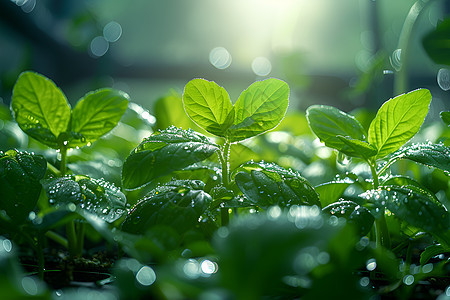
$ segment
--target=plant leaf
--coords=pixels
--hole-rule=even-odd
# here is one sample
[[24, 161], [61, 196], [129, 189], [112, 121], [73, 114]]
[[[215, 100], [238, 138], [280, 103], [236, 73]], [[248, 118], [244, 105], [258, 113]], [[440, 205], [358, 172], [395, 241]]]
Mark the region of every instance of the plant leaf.
[[376, 190], [371, 190], [359, 195], [364, 199], [373, 201], [377, 205], [381, 207], [385, 207], [401, 220], [432, 234], [448, 245], [450, 242], [450, 233], [448, 229], [450, 222], [450, 215], [443, 205], [438, 202], [436, 203], [433, 198], [430, 198], [427, 194], [423, 194], [407, 188], [393, 186], [381, 187]]
[[265, 209], [271, 206], [276, 205], [283, 207], [294, 205], [314, 205], [321, 206], [318, 195], [310, 183], [297, 172], [291, 170], [287, 170], [273, 163], [265, 163], [263, 162], [257, 163], [250, 162], [243, 165], [236, 170], [235, 181], [237, 185], [243, 193], [253, 204]]
[[107, 133], [117, 125], [128, 106], [128, 95], [120, 91], [109, 89], [102, 89], [87, 93], [76, 105], [72, 112], [71, 131], [75, 132], [80, 138], [78, 139], [73, 139], [69, 141], [68, 147], [84, 146], [97, 140], [98, 138]]
[[335, 216], [340, 217], [344, 217], [350, 224], [354, 224], [359, 232], [360, 236], [366, 235], [370, 230], [372, 226], [375, 219], [368, 209], [352, 201], [338, 201], [327, 206], [323, 208], [323, 211]]
[[54, 82], [40, 74], [28, 71], [21, 74], [18, 79], [14, 87], [12, 96], [11, 107], [15, 118], [21, 129], [29, 135], [44, 144], [53, 148], [58, 148], [57, 138], [62, 132], [66, 131], [69, 123], [71, 111], [66, 98], [62, 91], [56, 86]]
[[207, 131], [217, 136], [224, 137], [227, 130], [233, 122], [234, 115], [233, 110], [233, 106], [226, 90], [214, 82], [203, 79], [193, 79], [186, 84], [182, 98], [186, 112], [195, 123]]
[[440, 113], [441, 118], [446, 125], [449, 126], [450, 126], [450, 111], [444, 111]]
[[327, 147], [336, 149], [350, 156], [356, 156], [359, 154], [338, 136], [348, 137], [351, 139], [363, 141], [365, 140], [365, 131], [361, 124], [352, 116], [332, 106], [320, 105], [314, 105], [307, 108], [306, 115], [310, 128]]
[[390, 159], [389, 164], [390, 164], [400, 159], [408, 159], [427, 166], [432, 167], [438, 168], [447, 172], [450, 172], [450, 147], [447, 147], [442, 144], [422, 143], [418, 143], [403, 147], [392, 155]]
[[16, 150], [9, 150], [4, 153], [0, 151], [0, 210], [4, 210], [14, 223], [19, 223], [23, 221], [35, 207], [42, 187], [39, 181], [44, 177], [47, 167], [47, 163], [43, 156], [31, 154], [24, 152], [19, 152]]
[[138, 202], [130, 211], [122, 225], [122, 230], [132, 233], [143, 233], [148, 229], [157, 225], [169, 225], [180, 233], [184, 233], [199, 224], [199, 218], [206, 210], [212, 199], [210, 195], [203, 191], [204, 184], [200, 181], [182, 180], [184, 181], [173, 181], [158, 187], [143, 199]]
[[437, 25], [436, 29], [425, 35], [422, 41], [425, 50], [430, 58], [437, 64], [441, 64], [450, 65], [450, 46], [448, 42], [448, 38], [450, 34], [450, 18], [447, 18], [443, 21]]
[[341, 197], [344, 192], [351, 184], [350, 182], [341, 180], [343, 181], [336, 181], [324, 183], [319, 185], [315, 187], [315, 191], [319, 194], [320, 201], [322, 205], [322, 207], [324, 207], [333, 203], [337, 201]]
[[194, 163], [202, 161], [212, 155], [219, 148], [216, 144], [208, 140], [208, 138], [191, 130], [184, 130], [174, 127], [169, 127], [168, 129], [158, 132], [143, 140], [139, 146], [128, 156], [124, 163], [122, 171], [122, 178], [124, 187], [131, 189], [139, 187], [150, 182], [156, 178], [184, 168]]
[[367, 160], [376, 155], [377, 154], [377, 150], [375, 147], [364, 141], [359, 140], [348, 137], [340, 136], [336, 136], [349, 147], [341, 150], [340, 151], [350, 156], [359, 157], [364, 159]]
[[425, 250], [421, 253], [420, 258], [420, 264], [423, 265], [427, 263], [431, 258], [437, 255], [445, 253], [450, 253], [450, 246], [446, 246], [433, 244], [425, 248]]
[[255, 82], [242, 92], [234, 106], [234, 111], [235, 115], [233, 124], [229, 129], [227, 133], [227, 138], [232, 142], [237, 142], [257, 135], [274, 128], [281, 122], [287, 110], [289, 99], [289, 86], [283, 81], [272, 78]]
[[69, 175], [64, 177], [47, 179], [42, 182], [44, 189], [45, 189], [50, 203], [59, 206], [73, 203], [79, 208], [92, 214], [100, 218], [109, 223], [113, 222], [122, 216], [125, 212], [126, 199], [124, 194], [120, 190], [112, 184], [100, 179], [94, 179], [83, 175], [71, 176]]
[[378, 111], [376, 116], [370, 125], [369, 130], [369, 143], [376, 147], [378, 151], [376, 158], [382, 158], [391, 153], [397, 150], [415, 135], [420, 128], [428, 112], [431, 99], [431, 95], [429, 91], [425, 89], [419, 89], [408, 93], [400, 95], [385, 102]]
[[381, 184], [384, 188], [390, 187], [393, 186], [398, 186], [406, 188], [416, 192], [417, 193], [426, 195], [431, 200], [437, 204], [439, 207], [441, 204], [435, 194], [427, 188], [422, 185], [418, 182], [408, 177], [397, 175], [399, 176], [394, 176], [389, 178]]

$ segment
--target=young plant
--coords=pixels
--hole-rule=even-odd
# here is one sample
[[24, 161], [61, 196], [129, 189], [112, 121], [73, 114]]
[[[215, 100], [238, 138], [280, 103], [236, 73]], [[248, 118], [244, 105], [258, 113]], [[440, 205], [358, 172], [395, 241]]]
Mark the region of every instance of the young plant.
[[[193, 79], [184, 87], [183, 100], [185, 111], [196, 124], [211, 134], [223, 139], [223, 144], [219, 146], [209, 138], [190, 129], [184, 130], [173, 126], [155, 133], [142, 141], [124, 162], [122, 174], [124, 188], [134, 189], [163, 179], [165, 175], [177, 176], [177, 172], [194, 173], [197, 168], [207, 167], [222, 180], [205, 192], [205, 182], [195, 180], [190, 176], [184, 180], [174, 180], [159, 186], [135, 205], [125, 220], [122, 227], [124, 231], [138, 233], [152, 226], [176, 224], [178, 232], [183, 233], [201, 224], [214, 224], [216, 208], [219, 208], [221, 225], [227, 225], [231, 208], [255, 207], [265, 209], [275, 204], [284, 207], [296, 204], [320, 205], [317, 194], [309, 183], [297, 172], [285, 169], [275, 164], [248, 162], [231, 171], [229, 166], [231, 146], [275, 128], [283, 118], [288, 106], [289, 89], [286, 83], [277, 79], [268, 79], [256, 82], [243, 91], [234, 105], [225, 89], [214, 82], [201, 79]], [[204, 162], [216, 152], [219, 160], [219, 165]]]
[[[50, 164], [46, 164], [57, 178], [50, 178], [42, 181], [50, 203], [63, 207], [67, 207], [69, 213], [78, 209], [84, 212], [93, 214], [109, 222], [115, 221], [124, 211], [126, 200], [124, 195], [114, 186], [102, 180], [92, 179], [86, 176], [77, 176], [67, 175], [66, 161], [68, 149], [88, 146], [115, 127], [128, 107], [128, 96], [122, 92], [106, 88], [87, 93], [72, 110], [63, 92], [50, 80], [42, 75], [32, 72], [24, 72], [19, 77], [14, 87], [11, 104], [11, 108], [15, 119], [20, 127], [26, 134], [40, 142], [56, 150], [60, 155], [59, 171]], [[84, 223], [80, 222], [76, 233], [73, 218], [67, 224], [66, 230], [69, 249], [72, 256], [80, 255], [83, 249], [84, 229]], [[62, 244], [68, 243], [53, 234], [49, 234]], [[28, 210], [33, 210], [36, 204], [34, 200], [33, 205], [27, 206]], [[22, 203], [23, 199], [15, 199], [15, 205]], [[19, 158], [25, 154], [15, 156]]]
[[[356, 212], [362, 205], [368, 208], [375, 219], [376, 243], [380, 246], [391, 247], [390, 237], [385, 218], [387, 211], [393, 214], [404, 223], [421, 229], [431, 234], [443, 245], [450, 246], [450, 233], [448, 229], [450, 222], [450, 215], [446, 209], [438, 200], [434, 194], [414, 180], [406, 176], [393, 176], [385, 173], [389, 167], [400, 159], [407, 159], [431, 167], [450, 172], [450, 149], [441, 144], [422, 143], [404, 146], [419, 130], [428, 112], [431, 96], [430, 92], [425, 89], [419, 89], [409, 93], [400, 95], [385, 102], [378, 111], [376, 116], [372, 121], [367, 133], [354, 117], [331, 106], [316, 105], [307, 108], [307, 117], [311, 129], [326, 146], [333, 148], [348, 156], [362, 159], [370, 168], [372, 176], [372, 187], [352, 201], [340, 200], [327, 206], [324, 210], [334, 213], [340, 212], [346, 216]], [[351, 183], [332, 183], [320, 189], [320, 193], [325, 195], [330, 193], [329, 188], [340, 195]], [[366, 224], [368, 219], [364, 217]]]

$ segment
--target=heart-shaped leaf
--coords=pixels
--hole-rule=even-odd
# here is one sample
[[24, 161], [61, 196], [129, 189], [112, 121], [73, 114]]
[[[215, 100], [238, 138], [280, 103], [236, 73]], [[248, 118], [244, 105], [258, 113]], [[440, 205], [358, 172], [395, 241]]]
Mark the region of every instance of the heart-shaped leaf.
[[193, 79], [186, 84], [183, 95], [183, 100], [185, 111], [195, 123], [207, 131], [217, 136], [224, 137], [227, 130], [233, 122], [234, 116], [232, 103], [226, 90], [218, 85], [214, 82], [203, 79]]
[[41, 156], [15, 150], [9, 150], [4, 153], [0, 151], [0, 210], [4, 210], [14, 223], [19, 223], [23, 221], [35, 207], [42, 187], [39, 181], [44, 177], [47, 167], [47, 161]]
[[[355, 144], [350, 142], [346, 143], [346, 140], [353, 139], [354, 140], [365, 141], [365, 131], [361, 124], [352, 116], [332, 106], [320, 105], [314, 105], [307, 108], [306, 115], [310, 128], [327, 147], [336, 149], [350, 156], [358, 156], [359, 154], [354, 148], [349, 146], [348, 143]], [[345, 140], [342, 140], [341, 135]]]
[[23, 131], [40, 142], [53, 148], [58, 148], [58, 138], [61, 133], [67, 130], [70, 119], [71, 109], [63, 92], [56, 86], [54, 82], [42, 75], [29, 71], [21, 74], [18, 79], [14, 87], [12, 97], [11, 106], [15, 119]]
[[204, 184], [200, 181], [196, 180], [194, 181], [184, 180], [182, 181], [173, 181], [158, 187], [143, 199], [138, 202], [130, 211], [122, 225], [122, 229], [127, 232], [138, 234], [143, 233], [148, 229], [154, 226], [166, 225], [170, 226], [180, 233], [184, 233], [199, 224], [199, 219], [206, 210], [212, 199], [210, 195], [203, 191]]
[[415, 135], [420, 128], [428, 112], [431, 99], [431, 95], [429, 91], [425, 89], [419, 89], [408, 93], [400, 95], [385, 102], [378, 111], [376, 116], [370, 125], [369, 130], [369, 143], [378, 148], [377, 158], [382, 158], [391, 153], [397, 150]]
[[117, 125], [128, 106], [128, 95], [120, 91], [109, 89], [101, 89], [89, 93], [79, 100], [72, 112], [71, 131], [76, 133], [79, 139], [70, 139], [68, 146], [69, 147], [83, 146], [96, 140], [107, 133]]
[[230, 142], [237, 142], [255, 136], [274, 128], [281, 122], [287, 110], [289, 99], [289, 86], [283, 81], [274, 78], [270, 78], [265, 80], [256, 82], [249, 86], [240, 96], [234, 106], [234, 111], [235, 115], [233, 125], [228, 129], [227, 136]]
[[205, 136], [190, 130], [184, 130], [174, 127], [169, 127], [168, 129], [158, 132], [143, 140], [139, 146], [128, 156], [124, 163], [122, 171], [122, 178], [124, 187], [132, 189], [137, 188], [152, 181], [156, 178], [184, 168], [194, 163], [199, 162], [211, 156], [214, 152], [218, 150], [218, 145], [212, 142]]
[[276, 205], [283, 207], [294, 205], [316, 205], [320, 207], [319, 197], [315, 190], [306, 179], [302, 177], [299, 173], [292, 170], [287, 170], [275, 164], [262, 162], [258, 163], [248, 162], [237, 169], [235, 177], [235, 181], [237, 185], [244, 194], [253, 204], [265, 209], [271, 206]]
[[67, 176], [59, 178], [54, 178], [43, 180], [43, 186], [46, 191], [50, 203], [56, 205], [66, 205], [72, 203], [83, 210], [95, 215], [107, 222], [113, 222], [122, 216], [125, 212], [126, 199], [124, 194], [120, 190], [112, 184], [100, 179], [95, 179], [80, 175], [75, 176]]

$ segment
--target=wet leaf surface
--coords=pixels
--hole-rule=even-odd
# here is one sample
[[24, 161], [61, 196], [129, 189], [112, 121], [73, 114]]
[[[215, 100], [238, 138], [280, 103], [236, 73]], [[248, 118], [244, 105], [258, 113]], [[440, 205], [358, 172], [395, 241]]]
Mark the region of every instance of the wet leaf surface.
[[113, 222], [122, 216], [125, 212], [126, 199], [124, 194], [120, 190], [112, 184], [100, 179], [95, 179], [80, 175], [74, 176], [68, 176], [43, 180], [43, 186], [46, 191], [50, 203], [57, 206], [71, 204], [97, 216], [107, 222]]

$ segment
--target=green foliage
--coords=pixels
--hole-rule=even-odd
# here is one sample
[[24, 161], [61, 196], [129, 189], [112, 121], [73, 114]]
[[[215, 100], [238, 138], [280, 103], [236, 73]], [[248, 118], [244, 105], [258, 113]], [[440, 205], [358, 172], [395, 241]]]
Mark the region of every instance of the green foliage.
[[346, 219], [349, 224], [354, 224], [356, 229], [361, 236], [367, 235], [372, 227], [374, 220], [374, 216], [365, 207], [361, 206], [356, 203], [352, 201], [338, 201], [327, 206], [323, 208], [323, 212], [325, 212], [338, 217], [342, 217]]
[[319, 198], [313, 187], [309, 183], [306, 179], [302, 177], [299, 173], [292, 170], [287, 170], [273, 163], [256, 163], [250, 162], [243, 165], [236, 170], [235, 180], [237, 185], [247, 198], [256, 205], [265, 209], [269, 208], [270, 206], [277, 205], [281, 207], [287, 207], [293, 205], [316, 205], [320, 206]]
[[228, 129], [234, 121], [234, 114], [233, 105], [226, 90], [218, 85], [214, 82], [201, 79], [194, 79], [186, 84], [183, 95], [183, 101], [186, 112], [192, 120], [207, 131], [217, 136], [223, 137], [227, 137], [226, 133]]
[[280, 80], [272, 78], [256, 82], [249, 86], [246, 90], [242, 92], [234, 106], [235, 114], [234, 123], [229, 129], [228, 137], [231, 142], [236, 142], [258, 135], [275, 127], [280, 123], [284, 116], [288, 106], [289, 88], [287, 84]]
[[24, 72], [19, 77], [14, 87], [11, 106], [15, 118], [22, 130], [32, 137], [52, 148], [59, 148], [58, 138], [60, 134], [66, 131], [69, 125], [71, 113], [71, 109], [63, 92], [57, 87], [53, 81], [39, 74], [32, 72]]
[[312, 130], [326, 146], [333, 148], [350, 156], [359, 156], [359, 152], [354, 150], [356, 146], [349, 146], [349, 144], [354, 145], [361, 145], [361, 143], [357, 144], [354, 142], [345, 142], [348, 140], [354, 140], [365, 141], [366, 137], [365, 131], [361, 124], [352, 116], [343, 112], [338, 109], [331, 106], [319, 105], [314, 105], [307, 108], [306, 115], [309, 125]]
[[[133, 103], [121, 92], [110, 89], [102, 89], [87, 93], [72, 110], [63, 94], [53, 82], [33, 72], [26, 72], [20, 76], [15, 86], [11, 108], [18, 124], [26, 134], [60, 151], [42, 156], [12, 150], [0, 153], [0, 233], [36, 255], [41, 277], [46, 265], [43, 248], [49, 238], [69, 251], [68, 265], [84, 254], [91, 254], [94, 244], [106, 249], [119, 249], [122, 258], [115, 263], [115, 289], [109, 296], [140, 298], [241, 299], [279, 298], [308, 299], [344, 298], [369, 299], [376, 293], [384, 296], [399, 295], [414, 288], [408, 284], [431, 277], [443, 278], [448, 270], [440, 255], [448, 252], [450, 215], [448, 211], [450, 161], [449, 148], [441, 143], [406, 144], [419, 130], [428, 111], [431, 95], [427, 90], [421, 89], [390, 99], [374, 114], [363, 112], [356, 117], [331, 106], [315, 105], [307, 109], [306, 114], [294, 112], [283, 120], [288, 104], [289, 86], [276, 78], [255, 82], [244, 91], [233, 105], [225, 89], [210, 80], [194, 79], [186, 85], [182, 99], [176, 93], [158, 100], [155, 108], [158, 131], [154, 132], [155, 120], [147, 110]], [[6, 124], [14, 124], [9, 112], [0, 109], [0, 126], [10, 144]], [[88, 297], [88, 293], [77, 289], [77, 293], [63, 291], [66, 297]], [[339, 153], [335, 156], [311, 135], [308, 126], [319, 139]], [[1, 290], [14, 291], [6, 279], [0, 279]], [[196, 131], [203, 130], [222, 139], [209, 138]], [[0, 264], [5, 245], [9, 243], [0, 239]], [[417, 266], [418, 256], [410, 253], [421, 253], [421, 268]], [[442, 120], [448, 124], [448, 114], [442, 112]], [[278, 132], [263, 133], [279, 125]], [[114, 128], [112, 135], [99, 139]], [[187, 129], [195, 123], [202, 128]], [[344, 164], [339, 158], [351, 156]], [[437, 140], [445, 139], [445, 131]], [[118, 185], [129, 190], [122, 192]], [[111, 177], [117, 186], [109, 183]]]
[[321, 184], [315, 187], [316, 192], [319, 194], [320, 201], [323, 207], [325, 207], [335, 202], [341, 197], [344, 192], [351, 184], [351, 182], [340, 180], [342, 181], [334, 181]]
[[450, 173], [450, 147], [447, 147], [442, 144], [422, 143], [412, 144], [412, 145], [403, 147], [398, 151], [392, 154], [389, 163], [392, 163], [400, 159], [407, 159], [430, 167], [434, 167], [445, 171]]
[[[343, 221], [327, 222], [327, 218], [321, 215], [318, 207], [292, 206], [288, 211], [284, 211], [275, 205], [265, 213], [240, 217], [230, 226], [219, 231], [214, 237], [213, 244], [219, 256], [220, 285], [230, 291], [236, 299], [259, 299], [265, 296], [288, 298], [299, 297], [306, 299], [326, 299], [330, 291], [323, 291], [325, 287], [321, 283], [334, 281], [332, 294], [352, 298], [365, 299], [365, 292], [354, 288], [357, 279], [349, 271], [349, 267], [358, 263], [357, 255], [350, 258], [354, 241], [354, 234], [343, 226]], [[341, 257], [338, 248], [346, 250]], [[339, 245], [333, 240], [339, 235]]]
[[123, 184], [125, 188], [137, 188], [161, 176], [166, 175], [174, 171], [183, 169], [183, 168], [205, 159], [218, 150], [218, 146], [206, 137], [191, 130], [184, 130], [174, 127], [169, 127], [168, 129], [157, 132], [142, 141], [140, 145], [131, 153], [124, 163], [122, 172]]
[[448, 227], [450, 223], [450, 213], [440, 203], [435, 201], [426, 194], [411, 190], [406, 187], [394, 186], [390, 186], [375, 190], [371, 190], [359, 196], [371, 201], [376, 205], [380, 207], [385, 207], [400, 219], [414, 226], [422, 229], [434, 235], [444, 243], [450, 245], [450, 237]]
[[127, 232], [134, 233], [143, 233], [154, 226], [161, 225], [167, 225], [173, 228], [180, 233], [184, 233], [199, 224], [200, 218], [205, 212], [208, 206], [212, 201], [211, 196], [203, 190], [204, 183], [200, 181], [173, 181], [158, 187], [133, 207], [130, 211], [122, 225], [122, 229]]
[[289, 88], [287, 84], [280, 80], [271, 78], [261, 81], [255, 82], [244, 91], [233, 106], [226, 90], [213, 82], [202, 79], [195, 79], [190, 81], [186, 86], [183, 95], [183, 101], [185, 109], [187, 113], [195, 123], [207, 131], [213, 134], [224, 138], [231, 142], [238, 142], [262, 133], [274, 128], [280, 123], [284, 116], [288, 106]]
[[89, 93], [79, 100], [72, 112], [71, 127], [71, 131], [75, 132], [77, 136], [81, 136], [80, 140], [71, 140], [68, 145], [70, 147], [83, 146], [96, 140], [113, 129], [121, 119], [128, 105], [128, 96], [122, 92], [110, 89], [101, 89], [90, 93]]
[[446, 125], [450, 126], [450, 112], [448, 111], [444, 111], [440, 113], [440, 115], [445, 124], [448, 124]]
[[93, 142], [116, 126], [128, 106], [128, 96], [122, 92], [109, 89], [103, 89], [86, 94], [77, 104], [72, 111], [63, 92], [56, 86], [54, 82], [44, 76], [34, 72], [27, 71], [20, 75], [14, 87], [11, 106], [15, 119], [23, 131], [40, 142], [52, 148], [57, 149], [81, 146]]
[[46, 191], [50, 204], [63, 205], [74, 204], [78, 207], [91, 213], [108, 222], [113, 222], [122, 216], [125, 212], [125, 208], [126, 200], [125, 196], [118, 188], [111, 184], [100, 179], [93, 179], [86, 176], [79, 175], [75, 176], [68, 176], [57, 178], [51, 178], [43, 181], [43, 186]]
[[397, 150], [414, 136], [418, 132], [427, 114], [431, 100], [431, 95], [429, 91], [425, 89], [419, 89], [393, 98], [384, 103], [378, 111], [376, 116], [370, 125], [368, 139], [369, 143], [376, 147], [378, 151], [376, 158], [382, 158], [391, 153]]
[[39, 181], [43, 178], [47, 168], [47, 163], [43, 156], [24, 152], [19, 152], [16, 150], [11, 150], [4, 152], [0, 152], [0, 210], [4, 210], [8, 216], [15, 223], [21, 223], [27, 218], [30, 212], [34, 210], [41, 190], [41, 185]]
[[426, 52], [431, 59], [437, 64], [450, 65], [450, 46], [448, 43], [448, 37], [450, 34], [450, 18], [446, 18], [445, 20], [438, 24], [436, 28], [423, 37], [422, 43]]

